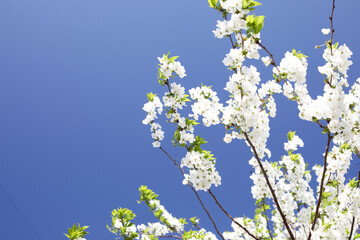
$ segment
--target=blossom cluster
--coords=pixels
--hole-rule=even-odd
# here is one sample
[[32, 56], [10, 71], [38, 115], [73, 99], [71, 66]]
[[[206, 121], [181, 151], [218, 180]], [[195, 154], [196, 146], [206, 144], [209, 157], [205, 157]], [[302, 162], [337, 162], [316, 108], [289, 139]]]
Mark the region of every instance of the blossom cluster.
[[183, 184], [187, 184], [190, 182], [194, 186], [196, 190], [208, 190], [213, 183], [216, 187], [221, 184], [221, 178], [215, 167], [215, 160], [209, 152], [204, 151], [201, 153], [196, 151], [188, 152], [181, 162], [181, 167], [186, 167], [190, 169], [189, 174], [185, 174], [185, 179], [183, 180]]
[[151, 135], [154, 140], [153, 145], [155, 147], [159, 147], [161, 146], [160, 141], [164, 139], [164, 133], [160, 124], [155, 122], [156, 117], [157, 119], [157, 114], [161, 114], [163, 110], [163, 105], [160, 100], [157, 96], [151, 93], [148, 94], [148, 99], [149, 101], [144, 105], [143, 110], [147, 112], [147, 116], [146, 117], [143, 121], [142, 123], [146, 125], [150, 125], [151, 129]]
[[148, 239], [147, 235], [162, 236], [164, 236], [170, 232], [170, 231], [166, 225], [165, 225], [160, 222], [155, 222], [157, 223], [148, 223], [148, 225], [141, 224], [137, 226], [137, 230], [142, 233], [145, 233], [142, 235], [142, 239]]
[[217, 93], [213, 91], [210, 87], [204, 86], [201, 87], [193, 88], [189, 90], [190, 97], [195, 101], [191, 107], [193, 113], [189, 115], [198, 121], [200, 115], [204, 118], [202, 120], [204, 125], [208, 127], [212, 125], [216, 125], [220, 123], [220, 118], [219, 116], [222, 110], [223, 106], [219, 101], [219, 98], [217, 97]]
[[186, 76], [185, 69], [181, 64], [180, 62], [174, 60], [177, 58], [169, 59], [167, 54], [162, 57], [158, 57], [159, 63], [160, 61], [159, 67], [160, 65], [159, 72], [167, 79], [168, 79], [173, 76], [174, 73], [178, 75], [181, 79], [182, 78]]
[[160, 211], [161, 213], [161, 217], [163, 217], [169, 225], [173, 229], [178, 232], [183, 231], [184, 229], [184, 224], [180, 222], [177, 218], [173, 217], [164, 207], [165, 206], [161, 205], [159, 200], [155, 199], [154, 200], [150, 200], [150, 205], [152, 205], [155, 211]]
[[215, 37], [219, 38], [223, 38], [224, 36], [228, 36], [234, 32], [238, 32], [242, 29], [246, 30], [246, 16], [249, 12], [249, 10], [245, 9], [243, 9], [243, 5], [241, 1], [235, 0], [231, 0], [227, 1], [220, 1], [220, 6], [225, 10], [230, 13], [232, 13], [231, 15], [231, 19], [229, 20], [224, 20], [222, 21], [218, 20], [217, 25], [217, 29], [213, 31]]

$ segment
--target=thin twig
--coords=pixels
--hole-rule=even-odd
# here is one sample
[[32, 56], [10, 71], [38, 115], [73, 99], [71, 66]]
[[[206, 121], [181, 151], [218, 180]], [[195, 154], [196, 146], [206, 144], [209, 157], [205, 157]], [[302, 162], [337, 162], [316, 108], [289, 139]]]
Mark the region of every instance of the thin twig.
[[225, 240], [223, 236], [218, 229], [215, 223], [215, 222], [206, 208], [203, 203], [201, 199], [196, 191], [193, 186], [189, 185], [199, 201], [203, 208], [207, 214], [209, 218], [213, 224], [219, 236], [224, 240]]
[[322, 124], [321, 124], [319, 120], [316, 120], [316, 122], [319, 126], [320, 127], [324, 129], [327, 127], [325, 126]]
[[246, 227], [243, 226], [238, 222], [224, 209], [215, 196], [209, 188], [209, 191], [208, 191], [211, 196], [212, 196], [216, 203], [225, 214], [227, 216], [237, 225], [241, 228], [248, 234], [255, 239], [259, 240], [259, 238], [258, 238], [249, 232], [246, 228]]
[[179, 168], [182, 173], [183, 176], [185, 174], [183, 170], [180, 166], [176, 161], [176, 160], [172, 158], [168, 152], [161, 147], [159, 148], [167, 155], [170, 160], [172, 160], [175, 165]]
[[332, 10], [331, 15], [329, 18], [331, 23], [331, 38], [329, 42], [331, 54], [332, 56], [332, 50], [333, 40], [333, 36], [335, 29], [334, 31], [333, 22], [333, 17], [335, 6], [335, 0], [333, 0], [332, 6]]
[[[203, 203], [201, 199], [196, 191], [193, 186], [189, 184], [189, 186], [192, 190], [196, 196], [200, 203], [202, 207], [208, 216], [212, 223], [216, 231], [220, 237], [224, 240], [225, 240], [223, 236], [220, 232], [215, 222], [211, 216], [209, 212]], [[161, 147], [159, 148], [167, 155], [169, 159], [171, 159], [174, 163], [180, 170], [183, 176], [185, 175], [184, 171], [183, 170], [177, 162], [172, 158], [168, 152]]]
[[255, 40], [255, 44], [256, 43], [264, 49], [268, 54], [271, 58], [272, 60], [272, 65], [274, 65], [274, 66], [278, 71], [280, 75], [281, 72], [278, 67], [273, 56], [273, 54], [271, 54], [269, 50], [257, 39], [253, 39]]
[[173, 235], [168, 235], [164, 236], [154, 236], [157, 238], [173, 238], [182, 239], [184, 238], [179, 236]]
[[[332, 48], [333, 44], [333, 36], [335, 29], [334, 31], [333, 22], [333, 17], [335, 6], [335, 0], [333, 0], [332, 7], [332, 9], [331, 16], [329, 17], [331, 25], [331, 36], [329, 41], [328, 42], [330, 48], [330, 52], [332, 56], [333, 54]], [[329, 83], [330, 87], [332, 87], [332, 81], [333, 75], [331, 75]]]
[[[328, 134], [328, 141], [324, 158], [324, 166], [323, 173], [321, 181], [320, 189], [317, 206], [316, 205], [316, 210], [315, 214], [314, 219], [311, 230], [313, 231], [314, 231], [316, 223], [318, 216], [320, 205], [322, 198], [323, 189], [325, 174], [327, 167], [327, 157], [329, 149], [330, 142], [332, 137], [331, 137], [329, 133]], [[333, 18], [335, 6], [335, 0], [333, 0], [332, 5], [332, 7], [331, 16], [329, 17], [331, 26], [331, 38], [329, 42], [329, 43], [331, 54], [332, 56], [332, 46], [334, 30], [333, 25]], [[309, 233], [308, 240], [310, 240], [312, 235], [311, 231]], [[331, 84], [332, 76], [331, 76], [329, 84], [331, 87]], [[319, 123], [318, 124], [321, 126]]]
[[169, 83], [169, 82], [168, 78], [165, 83], [167, 86], [170, 94], [172, 94]]
[[284, 224], [292, 240], [295, 240], [295, 238], [287, 221], [286, 217], [281, 208], [274, 190], [273, 187], [272, 187], [268, 177], [262, 163], [257, 153], [257, 151], [255, 147], [252, 143], [246, 132], [244, 132], [245, 137], [247, 141], [251, 147], [253, 151], [255, 157], [260, 167], [267, 184], [271, 193], [277, 208], [280, 214]]
[[[314, 231], [317, 219], [318, 219], [319, 211], [322, 199], [322, 194], [323, 194], [325, 178], [326, 174], [327, 166], [327, 159], [330, 145], [332, 137], [329, 132], [328, 134], [328, 138], [325, 155], [324, 158], [323, 174], [322, 175], [321, 181], [319, 194], [318, 201], [316, 208], [314, 219], [313, 221], [311, 230]], [[310, 240], [312, 235], [310, 230], [310, 232], [308, 238], [308, 240]]]
[[230, 37], [231, 44], [233, 49], [237, 48], [236, 47], [233, 42], [232, 36], [230, 34], [229, 38]]

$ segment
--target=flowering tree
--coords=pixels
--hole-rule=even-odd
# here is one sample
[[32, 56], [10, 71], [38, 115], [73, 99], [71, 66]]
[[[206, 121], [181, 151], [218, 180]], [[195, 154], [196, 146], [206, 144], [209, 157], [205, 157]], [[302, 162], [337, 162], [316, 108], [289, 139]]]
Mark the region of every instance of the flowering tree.
[[[222, 103], [213, 89], [203, 85], [186, 91], [175, 79], [186, 77], [185, 68], [177, 61], [178, 57], [165, 54], [159, 58], [158, 83], [166, 89], [164, 94], [147, 93], [148, 101], [142, 109], [148, 113], [142, 123], [150, 126], [154, 148], [160, 149], [177, 167], [183, 178], [183, 183], [191, 189], [214, 226], [214, 233], [201, 228], [197, 218], [189, 218], [190, 224], [185, 219], [173, 217], [160, 203], [159, 196], [145, 186], [140, 187], [140, 201], [145, 203], [159, 221], [154, 223], [135, 225], [132, 221], [135, 215], [130, 209], [120, 208], [112, 210], [112, 221], [108, 229], [115, 234], [127, 240], [136, 239], [154, 240], [159, 238], [198, 239], [221, 239], [225, 240], [246, 239], [355, 239], [360, 238], [359, 228], [360, 220], [360, 199], [359, 180], [354, 179], [347, 181], [345, 177], [354, 156], [360, 158], [360, 136], [359, 132], [360, 112], [360, 78], [350, 87], [347, 80], [347, 72], [351, 63], [350, 58], [352, 53], [346, 44], [334, 43], [333, 19], [335, 7], [335, 0], [333, 0], [330, 16], [330, 28], [321, 30], [328, 39], [325, 44], [315, 48], [324, 48], [323, 55], [326, 64], [317, 68], [324, 77], [324, 87], [323, 94], [314, 99], [309, 95], [306, 82], [307, 56], [295, 50], [286, 53], [279, 63], [267, 47], [261, 42], [260, 33], [264, 23], [264, 16], [257, 16], [251, 12], [261, 4], [253, 0], [209, 0], [209, 6], [218, 11], [223, 20], [219, 20], [213, 33], [218, 38], [226, 38], [230, 39], [231, 49], [222, 62], [233, 72], [224, 89], [230, 93], [229, 99]], [[256, 210], [253, 218], [243, 217], [232, 217], [224, 208], [210, 189], [221, 184], [221, 177], [216, 168], [216, 160], [213, 154], [204, 148], [205, 139], [196, 134], [195, 126], [201, 123], [206, 127], [221, 124], [225, 127], [224, 142], [229, 143], [237, 139], [246, 143], [253, 155], [248, 163], [254, 168], [250, 176], [253, 182], [251, 193], [255, 200]], [[320, 127], [327, 140], [322, 164], [314, 166], [310, 169], [297, 149], [305, 144], [295, 132], [288, 133], [284, 149], [287, 153], [279, 161], [271, 158], [271, 151], [266, 147], [270, 129], [269, 120], [276, 117], [276, 109], [275, 94], [281, 94], [298, 105], [300, 119], [312, 122]], [[220, 232], [216, 222], [198, 194], [198, 190], [208, 192], [225, 215], [231, 219], [233, 232]], [[169, 124], [176, 126], [172, 144], [176, 147], [184, 148], [184, 156], [180, 162], [173, 158], [162, 145], [164, 134], [158, 118], [163, 112]], [[261, 80], [257, 67], [245, 65], [246, 59], [260, 59], [266, 67], [272, 67], [274, 79], [266, 81]], [[84, 239], [87, 226], [74, 225], [68, 232], [67, 237], [72, 240]], [[316, 174], [317, 189], [310, 188], [311, 170]], [[260, 57], [259, 49], [264, 49], [265, 56]], [[191, 105], [190, 114], [184, 109]]]

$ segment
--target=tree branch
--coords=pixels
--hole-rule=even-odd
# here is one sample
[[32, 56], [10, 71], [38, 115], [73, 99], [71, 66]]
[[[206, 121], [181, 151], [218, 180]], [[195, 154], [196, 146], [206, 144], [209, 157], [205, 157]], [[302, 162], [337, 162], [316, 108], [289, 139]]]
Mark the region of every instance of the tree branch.
[[255, 43], [256, 43], [264, 49], [268, 54], [272, 60], [272, 65], [274, 65], [274, 66], [278, 71], [280, 75], [281, 72], [278, 67], [273, 56], [273, 54], [271, 54], [269, 50], [258, 40], [260, 39], [255, 39], [254, 37]]
[[[189, 186], [192, 190], [196, 196], [202, 207], [208, 216], [212, 223], [218, 235], [224, 240], [225, 240], [223, 236], [218, 229], [218, 228], [215, 222], [211, 216], [209, 212], [203, 203], [201, 199], [196, 191], [192, 185], [188, 184]], [[173, 161], [175, 165], [179, 168], [183, 176], [185, 175], [184, 171], [183, 170], [180, 166], [170, 155], [170, 154], [161, 147], [159, 148], [167, 155], [169, 159]]]
[[333, 0], [332, 7], [332, 9], [331, 16], [329, 17], [331, 25], [331, 38], [329, 42], [331, 54], [332, 56], [332, 50], [333, 40], [333, 36], [335, 29], [334, 31], [333, 22], [333, 18], [335, 6], [335, 0]]
[[259, 240], [259, 238], [258, 238], [249, 232], [249, 230], [236, 221], [222, 206], [217, 199], [210, 189], [209, 189], [208, 193], [212, 196], [216, 203], [225, 214], [227, 216], [237, 225], [241, 228], [248, 234], [252, 237], [257, 240]]
[[267, 184], [271, 193], [277, 208], [280, 214], [284, 224], [292, 240], [295, 240], [295, 238], [287, 221], [286, 217], [283, 212], [281, 208], [274, 190], [273, 187], [272, 187], [268, 177], [262, 163], [257, 153], [257, 151], [255, 147], [252, 143], [246, 132], [244, 132], [245, 137], [247, 141], [251, 147], [253, 151], [255, 157], [260, 167]]
[[[316, 208], [314, 219], [313, 221], [311, 230], [314, 231], [315, 227], [319, 212], [319, 209], [321, 204], [323, 191], [324, 189], [324, 183], [327, 167], [327, 159], [330, 145], [332, 137], [329, 132], [328, 134], [328, 138], [325, 155], [324, 158], [323, 174], [322, 175], [321, 181], [319, 194], [318, 201]], [[312, 235], [310, 230], [310, 232], [308, 238], [308, 240], [310, 240]]]
[[182, 239], [184, 238], [179, 236], [173, 235], [168, 235], [164, 236], [154, 236], [157, 238], [173, 238]]

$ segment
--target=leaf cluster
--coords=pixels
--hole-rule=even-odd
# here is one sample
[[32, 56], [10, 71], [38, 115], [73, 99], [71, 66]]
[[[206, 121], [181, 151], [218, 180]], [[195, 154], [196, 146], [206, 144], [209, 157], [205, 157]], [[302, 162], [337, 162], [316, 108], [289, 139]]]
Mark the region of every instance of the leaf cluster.
[[261, 29], [263, 28], [264, 22], [264, 17], [266, 16], [255, 16], [254, 14], [252, 15], [248, 15], [246, 19], [247, 25], [247, 35], [249, 36], [252, 34], [256, 34], [260, 33]]
[[68, 234], [63, 234], [71, 240], [74, 240], [78, 238], [83, 238], [88, 232], [84, 231], [90, 226], [85, 226], [81, 227], [80, 224], [76, 225], [75, 223], [72, 227], [73, 228], [68, 228]]

